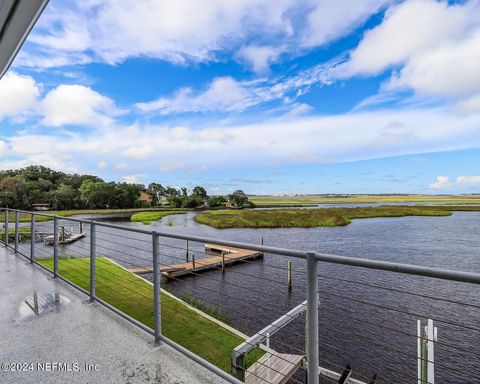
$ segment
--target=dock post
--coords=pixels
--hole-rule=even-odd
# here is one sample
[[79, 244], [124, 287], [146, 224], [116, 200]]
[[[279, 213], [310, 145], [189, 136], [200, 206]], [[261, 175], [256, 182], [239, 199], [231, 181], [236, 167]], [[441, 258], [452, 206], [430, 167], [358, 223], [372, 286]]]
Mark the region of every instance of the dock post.
[[63, 225], [61, 228], [61, 235], [60, 239], [61, 241], [65, 241], [65, 228]]
[[83, 233], [83, 222], [80, 222], [79, 225], [79, 232], [80, 234]]
[[161, 280], [159, 264], [158, 253], [159, 235], [153, 231], [152, 236], [152, 245], [153, 267], [153, 274], [154, 296], [154, 315], [155, 337], [155, 341], [154, 343], [156, 347], [161, 344], [161, 333], [162, 335], [161, 326]]
[[90, 302], [94, 302], [96, 297], [96, 225], [93, 221], [90, 224]]
[[54, 277], [55, 279], [58, 275], [58, 245], [59, 241], [58, 228], [58, 218], [54, 216], [54, 256]]
[[222, 258], [222, 269], [224, 272], [225, 266], [225, 252], [223, 251], [221, 252]]
[[292, 262], [290, 261], [289, 260], [287, 264], [288, 266], [288, 273], [287, 277], [288, 283], [288, 288], [290, 292], [292, 289]]
[[186, 262], [189, 262], [189, 241], [187, 238], [186, 243]]
[[15, 210], [15, 253], [18, 253], [19, 241], [19, 214], [18, 210]]
[[195, 256], [196, 255], [192, 254], [192, 268], [194, 273], [195, 271]]
[[264, 239], [262, 236], [261, 240], [261, 244], [263, 247], [264, 243]]
[[5, 247], [8, 247], [9, 239], [9, 208], [6, 208], [5, 211], [5, 221], [4, 219], [5, 236], [4, 241]]
[[31, 236], [30, 255], [30, 263], [33, 263], [34, 259], [35, 247], [35, 217], [34, 213], [31, 213]]
[[318, 263], [314, 253], [308, 253], [307, 256], [307, 376], [309, 384], [318, 384], [319, 380], [319, 343], [318, 320], [318, 304], [319, 298], [317, 268]]

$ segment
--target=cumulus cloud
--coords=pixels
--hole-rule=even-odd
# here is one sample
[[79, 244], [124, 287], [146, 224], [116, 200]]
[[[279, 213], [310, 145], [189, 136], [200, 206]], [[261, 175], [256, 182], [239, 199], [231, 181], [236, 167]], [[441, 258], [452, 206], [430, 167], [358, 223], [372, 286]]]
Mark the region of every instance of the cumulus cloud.
[[360, 25], [369, 17], [393, 1], [389, 0], [364, 0], [360, 1], [342, 0], [331, 1], [329, 0], [318, 0], [315, 5], [312, 12], [308, 14], [306, 22], [306, 30], [303, 36], [302, 43], [306, 46], [319, 46], [334, 40], [347, 34]]
[[450, 180], [448, 176], [437, 176], [436, 178], [436, 182], [430, 184], [430, 188], [433, 189], [440, 189], [447, 188], [451, 186], [451, 184]]
[[430, 189], [443, 189], [453, 187], [464, 187], [471, 186], [480, 185], [480, 176], [474, 175], [472, 176], [458, 176], [455, 181], [456, 182], [451, 182], [449, 177], [445, 176], [437, 176], [435, 183], [430, 184]]
[[100, 121], [105, 121], [108, 115], [114, 113], [114, 104], [113, 100], [100, 94], [89, 87], [78, 85], [61, 85], [48, 92], [42, 103], [42, 112], [44, 116], [42, 123], [46, 125], [54, 126], [91, 124]]
[[377, 75], [389, 69], [394, 69], [392, 76], [382, 87], [382, 91], [412, 90], [419, 96], [444, 98], [458, 103], [460, 109], [468, 112], [479, 111], [478, 98], [480, 94], [480, 68], [477, 64], [480, 60], [480, 1], [474, 0], [452, 5], [445, 1], [425, 0], [414, 0], [401, 3], [388, 9], [382, 22], [371, 30], [367, 31], [358, 46], [351, 52], [348, 60], [337, 68], [336, 77], [347, 78], [360, 75], [367, 76]]
[[40, 88], [32, 77], [18, 74], [14, 72], [10, 71], [0, 80], [0, 120], [5, 117], [10, 116], [14, 116], [25, 112], [35, 107], [40, 92]]
[[241, 48], [238, 53], [237, 56], [241, 61], [245, 61], [252, 69], [255, 73], [264, 73], [268, 71], [271, 63], [276, 61], [281, 53], [281, 48], [269, 46], [248, 45]]

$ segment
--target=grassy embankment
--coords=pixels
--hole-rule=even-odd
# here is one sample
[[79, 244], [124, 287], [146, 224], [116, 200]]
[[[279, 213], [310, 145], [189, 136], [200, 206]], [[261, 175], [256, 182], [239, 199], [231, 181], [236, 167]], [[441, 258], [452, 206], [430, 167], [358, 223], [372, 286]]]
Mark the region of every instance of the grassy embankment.
[[152, 221], [156, 221], [160, 220], [164, 217], [170, 215], [180, 214], [184, 214], [187, 212], [183, 211], [164, 211], [162, 212], [143, 212], [134, 214], [130, 217], [130, 221], [135, 222], [142, 222], [142, 223], [147, 225], [151, 223]]
[[[31, 235], [30, 228], [23, 228], [19, 227], [19, 241], [23, 241], [27, 240], [31, 238]], [[14, 241], [15, 239], [15, 229], [13, 228], [9, 228], [8, 232], [8, 236], [9, 240]], [[0, 240], [3, 241], [5, 240], [5, 230], [3, 227], [1, 230], [0, 236]]]
[[446, 195], [393, 195], [372, 194], [370, 195], [304, 195], [282, 196], [250, 196], [250, 200], [257, 205], [286, 205], [305, 204], [309, 205], [314, 204], [349, 204], [372, 203], [401, 203], [436, 204], [480, 204], [480, 194]]
[[[200, 356], [227, 372], [231, 370], [231, 354], [233, 349], [244, 341], [238, 336], [214, 322], [197, 313], [178, 301], [162, 292], [162, 332], [167, 337]], [[153, 299], [153, 286], [145, 280], [129, 272], [118, 265], [103, 257], [97, 257], [96, 262], [97, 267], [96, 278], [96, 292], [97, 296], [135, 319], [152, 328], [154, 327]], [[67, 279], [89, 291], [89, 274], [90, 262], [88, 258], [59, 259], [59, 273]], [[49, 269], [53, 269], [53, 259], [37, 260]], [[262, 352], [257, 350], [250, 353], [249, 358], [250, 363], [256, 360]]]
[[260, 210], [228, 210], [200, 213], [194, 217], [197, 222], [217, 228], [266, 228], [299, 227], [307, 228], [314, 227], [330, 227], [347, 225], [354, 219], [381, 217], [426, 216], [450, 216], [452, 211], [480, 211], [480, 206], [390, 206], [347, 208], [290, 209]]
[[[118, 209], [80, 209], [76, 210], [44, 211], [40, 211], [36, 212], [36, 222], [40, 222], [53, 220], [53, 218], [46, 216], [42, 216], [42, 213], [49, 215], [53, 215], [62, 216], [66, 217], [76, 215], [104, 214], [116, 214], [125, 213], [146, 212], [144, 211], [153, 212], [161, 212], [172, 210], [168, 207], [160, 208], [140, 208]], [[31, 217], [30, 213], [20, 213], [19, 218], [19, 222], [30, 222]], [[15, 222], [15, 217], [12, 209], [9, 215], [9, 222]], [[0, 221], [4, 221], [4, 212], [0, 212]]]

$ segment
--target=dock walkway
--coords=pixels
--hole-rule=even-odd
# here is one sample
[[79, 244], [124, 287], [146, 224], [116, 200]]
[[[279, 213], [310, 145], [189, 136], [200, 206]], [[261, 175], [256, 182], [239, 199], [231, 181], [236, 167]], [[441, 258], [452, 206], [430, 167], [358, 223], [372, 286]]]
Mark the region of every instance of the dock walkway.
[[[263, 253], [257, 251], [233, 247], [224, 246], [212, 244], [205, 244], [205, 249], [206, 251], [218, 254], [213, 256], [200, 259], [192, 260], [187, 262], [171, 265], [161, 266], [160, 270], [163, 275], [168, 278], [172, 278], [207, 270], [209, 270], [236, 263], [250, 259], [255, 259], [263, 256]], [[138, 274], [153, 273], [153, 266], [146, 266], [144, 267], [136, 267], [127, 269], [131, 272]]]
[[249, 368], [247, 369], [245, 377], [245, 383], [250, 384], [282, 384], [286, 383], [302, 364], [304, 359], [303, 355], [284, 354], [273, 351], [271, 352], [267, 352]]

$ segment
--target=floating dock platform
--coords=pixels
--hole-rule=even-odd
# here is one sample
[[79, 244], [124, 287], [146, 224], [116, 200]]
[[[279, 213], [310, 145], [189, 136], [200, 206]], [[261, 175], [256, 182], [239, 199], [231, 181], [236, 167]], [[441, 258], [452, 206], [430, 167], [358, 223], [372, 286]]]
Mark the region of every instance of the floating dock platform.
[[[263, 257], [263, 253], [257, 251], [233, 247], [224, 246], [212, 244], [205, 244], [205, 251], [220, 255], [216, 255], [200, 259], [192, 260], [187, 262], [171, 265], [161, 266], [160, 269], [162, 275], [168, 278], [173, 278], [195, 273], [202, 271], [214, 269], [223, 268], [227, 265], [236, 263], [247, 260], [252, 260]], [[144, 267], [140, 267], [130, 268], [129, 271], [138, 274], [145, 274], [153, 272], [153, 266], [148, 266]]]

